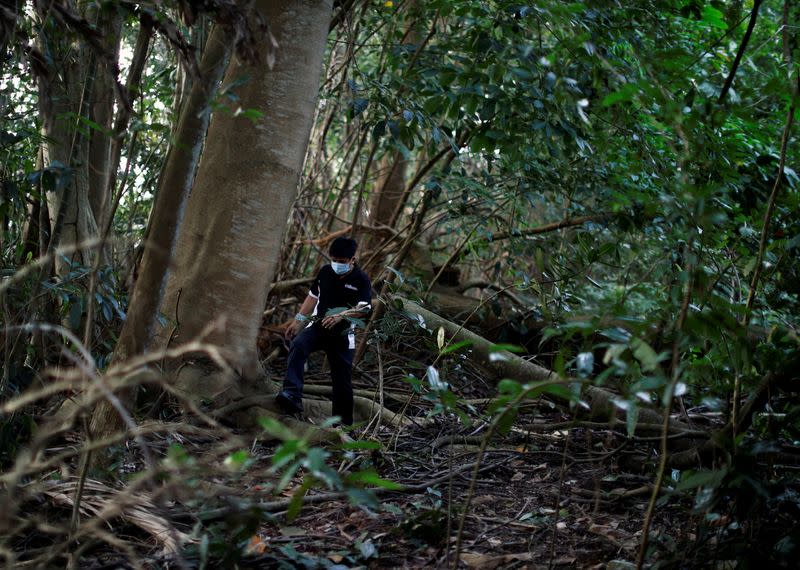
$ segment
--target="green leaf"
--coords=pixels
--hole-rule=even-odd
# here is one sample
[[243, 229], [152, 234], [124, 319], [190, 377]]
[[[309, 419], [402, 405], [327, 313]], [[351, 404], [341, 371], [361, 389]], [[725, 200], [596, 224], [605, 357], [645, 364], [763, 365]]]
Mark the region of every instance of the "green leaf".
[[297, 458], [298, 452], [301, 450], [297, 440], [289, 440], [278, 447], [274, 453], [272, 458], [273, 470], [279, 469], [284, 465]]
[[496, 428], [498, 432], [503, 435], [507, 435], [513, 425], [518, 413], [518, 407], [511, 407], [502, 412], [497, 421]]
[[301, 464], [300, 461], [294, 461], [284, 473], [276, 486], [276, 490], [280, 492], [288, 486]]
[[728, 26], [724, 19], [723, 13], [719, 10], [708, 4], [706, 4], [703, 9], [702, 21], [713, 27], [719, 28], [721, 30], [727, 30]]
[[366, 470], [352, 473], [347, 476], [346, 480], [351, 483], [355, 483], [365, 485], [370, 485], [391, 490], [400, 490], [404, 489], [404, 486], [393, 481], [382, 478], [374, 471]]
[[643, 371], [648, 372], [652, 371], [658, 368], [659, 356], [650, 345], [638, 338], [631, 339], [632, 354], [639, 361]]
[[259, 424], [265, 432], [278, 439], [285, 441], [293, 440], [298, 438], [296, 434], [293, 431], [278, 420], [271, 417], [266, 416], [258, 418]]
[[296, 518], [302, 508], [303, 500], [308, 490], [311, 488], [312, 482], [312, 478], [306, 478], [303, 483], [292, 496], [288, 506], [286, 516], [288, 521], [291, 522]]
[[385, 134], [386, 128], [386, 121], [384, 120], [377, 121], [372, 130], [372, 136], [374, 140], [378, 140]]
[[303, 466], [313, 472], [318, 472], [323, 470], [326, 466], [325, 460], [329, 454], [322, 449], [315, 447], [309, 450], [303, 463]]
[[532, 390], [529, 397], [534, 397], [540, 394], [550, 394], [557, 397], [557, 398], [572, 402], [579, 400], [575, 393], [568, 385], [561, 383], [556, 384], [546, 384]]
[[249, 109], [244, 109], [238, 108], [234, 113], [234, 117], [242, 117], [248, 119], [253, 123], [255, 123], [264, 116], [264, 113], [258, 110], [253, 108]]
[[489, 352], [497, 352], [506, 351], [514, 353], [524, 353], [525, 349], [517, 345], [500, 343], [501, 344], [492, 344], [489, 348]]
[[632, 100], [634, 96], [638, 93], [639, 89], [638, 85], [634, 83], [626, 83], [617, 91], [606, 96], [602, 101], [602, 106], [607, 107], [620, 102], [627, 102]]
[[441, 350], [441, 354], [444, 355], [449, 354], [458, 350], [465, 347], [472, 345], [472, 341], [466, 340], [454, 344], [446, 346]]
[[727, 474], [727, 469], [723, 468], [723, 469], [711, 471], [701, 471], [692, 473], [680, 481], [676, 487], [679, 490], [686, 490], [701, 487], [715, 487], [719, 485]]
[[373, 441], [365, 441], [354, 441], [346, 442], [340, 445], [340, 449], [345, 450], [372, 450], [381, 449], [383, 445], [379, 442]]
[[364, 506], [375, 509], [379, 509], [380, 505], [373, 492], [368, 489], [365, 489], [357, 487], [349, 487], [347, 491], [348, 498], [351, 504], [359, 507]]
[[639, 415], [639, 406], [633, 403], [627, 411], [626, 418], [626, 423], [627, 433], [629, 437], [633, 437], [634, 435]]
[[522, 385], [518, 381], [510, 379], [502, 379], [497, 385], [498, 393], [513, 396], [517, 396], [522, 390]]
[[249, 453], [245, 450], [237, 450], [237, 451], [229, 455], [224, 461], [225, 466], [229, 468], [238, 470], [243, 468], [249, 460]]

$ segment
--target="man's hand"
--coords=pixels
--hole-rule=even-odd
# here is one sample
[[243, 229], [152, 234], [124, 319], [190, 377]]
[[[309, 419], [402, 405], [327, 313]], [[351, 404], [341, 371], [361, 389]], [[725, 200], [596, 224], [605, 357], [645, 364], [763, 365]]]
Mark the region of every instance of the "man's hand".
[[304, 323], [297, 320], [293, 320], [287, 327], [285, 331], [284, 336], [288, 341], [293, 338], [303, 329]]
[[331, 329], [335, 327], [336, 325], [344, 320], [343, 314], [339, 314], [335, 315], [327, 316], [320, 322], [324, 328]]

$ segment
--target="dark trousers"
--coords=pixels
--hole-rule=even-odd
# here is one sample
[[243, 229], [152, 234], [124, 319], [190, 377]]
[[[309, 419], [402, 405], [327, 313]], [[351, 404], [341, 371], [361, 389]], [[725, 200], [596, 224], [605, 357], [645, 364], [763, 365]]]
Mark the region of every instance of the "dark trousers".
[[332, 382], [332, 415], [341, 417], [343, 424], [349, 425], [353, 424], [353, 394], [351, 378], [354, 350], [349, 348], [348, 335], [325, 330], [318, 323], [304, 329], [296, 336], [291, 345], [287, 363], [287, 372], [283, 385], [283, 391], [297, 404], [302, 405], [302, 397], [304, 365], [312, 352], [323, 349], [328, 357]]

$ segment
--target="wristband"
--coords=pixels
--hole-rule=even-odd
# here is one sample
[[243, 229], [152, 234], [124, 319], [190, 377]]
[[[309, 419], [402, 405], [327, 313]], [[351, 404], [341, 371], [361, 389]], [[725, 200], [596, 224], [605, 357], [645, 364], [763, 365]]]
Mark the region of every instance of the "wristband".
[[294, 319], [299, 322], [304, 322], [309, 320], [309, 318], [301, 313], [298, 312], [295, 316]]

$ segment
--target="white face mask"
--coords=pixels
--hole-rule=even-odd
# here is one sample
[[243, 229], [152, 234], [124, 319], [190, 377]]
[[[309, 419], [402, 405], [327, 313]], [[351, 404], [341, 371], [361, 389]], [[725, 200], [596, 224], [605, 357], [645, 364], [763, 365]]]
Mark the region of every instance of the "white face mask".
[[340, 263], [331, 261], [330, 265], [336, 274], [341, 275], [347, 273], [350, 269], [350, 263]]

